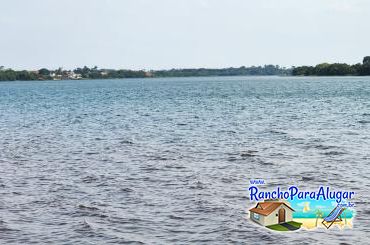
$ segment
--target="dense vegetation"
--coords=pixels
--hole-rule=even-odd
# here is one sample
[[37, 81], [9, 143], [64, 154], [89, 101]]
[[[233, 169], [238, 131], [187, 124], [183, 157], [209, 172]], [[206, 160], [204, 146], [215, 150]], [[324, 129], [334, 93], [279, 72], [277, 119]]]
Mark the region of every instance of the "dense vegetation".
[[4, 69], [4, 67], [0, 66], [0, 81], [5, 81], [24, 80], [37, 80], [38, 78], [34, 73], [27, 71], [16, 71], [9, 69]]
[[292, 70], [273, 65], [266, 65], [264, 66], [258, 66], [233, 68], [213, 69], [199, 68], [201, 69], [173, 69], [169, 70], [147, 71], [140, 70], [136, 71], [132, 70], [99, 69], [96, 67], [91, 68], [85, 67], [72, 70], [64, 70], [60, 68], [56, 70], [49, 70], [44, 68], [34, 71], [17, 71], [10, 69], [4, 69], [4, 67], [0, 67], [0, 81], [29, 80], [53, 80], [76, 79], [104, 79], [127, 78], [161, 77], [178, 77], [201, 76], [230, 76], [253, 75], [290, 75]]
[[29, 80], [55, 80], [78, 79], [104, 79], [127, 78], [163, 77], [179, 77], [202, 76], [237, 76], [260, 75], [283, 75], [306, 76], [347, 76], [345, 75], [361, 76], [370, 75], [370, 56], [365, 56], [362, 63], [351, 65], [343, 63], [336, 63], [332, 64], [326, 63], [319, 64], [315, 66], [304, 66], [289, 68], [280, 67], [276, 65], [272, 65], [245, 67], [233, 68], [211, 69], [207, 68], [191, 69], [151, 70], [153, 71], [114, 69], [98, 69], [98, 67], [88, 68], [90, 67], [77, 68], [73, 70], [64, 70], [60, 68], [56, 70], [49, 70], [45, 68], [34, 71], [17, 71], [10, 69], [6, 69], [0, 65], [0, 81]]
[[33, 71], [27, 71], [25, 70], [21, 71], [17, 71], [10, 69], [4, 69], [4, 67], [0, 67], [0, 81], [30, 80], [57, 80], [80, 79], [94, 79], [117, 78], [132, 78], [145, 77], [149, 76], [147, 72], [143, 71], [121, 70], [102, 69], [98, 69], [97, 67], [90, 68], [86, 67], [74, 69], [73, 71], [69, 70], [64, 70], [60, 68], [56, 70], [50, 70], [43, 68], [39, 70]]
[[370, 56], [365, 56], [362, 64], [358, 63], [359, 64], [350, 65], [343, 63], [337, 63], [331, 64], [325, 63], [319, 64], [315, 66], [306, 66], [294, 67], [292, 71], [292, 75], [297, 76], [348, 76], [346, 75], [361, 76], [370, 75]]
[[246, 67], [244, 66], [237, 68], [209, 69], [204, 68], [196, 69], [178, 69], [166, 70], [152, 71], [154, 77], [178, 77], [201, 76], [226, 76], [259, 75], [290, 75], [292, 70], [281, 67], [273, 65], [266, 65], [264, 66], [258, 66]]

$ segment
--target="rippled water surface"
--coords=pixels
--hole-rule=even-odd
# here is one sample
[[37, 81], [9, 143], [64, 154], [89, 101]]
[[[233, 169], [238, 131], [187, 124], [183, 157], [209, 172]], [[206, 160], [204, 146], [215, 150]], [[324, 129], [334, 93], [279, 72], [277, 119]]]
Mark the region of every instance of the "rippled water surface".
[[[79, 81], [0, 82], [0, 244], [28, 244], [32, 243], [77, 244], [137, 243], [146, 244], [172, 244], [176, 243], [217, 244], [241, 243], [250, 244], [310, 244], [314, 243], [337, 244], [369, 244], [370, 220], [369, 192], [370, 188], [370, 77], [322, 78], [227, 77], [223, 78], [186, 78]], [[356, 191], [357, 214], [353, 228], [341, 231], [337, 229], [279, 233], [260, 228], [247, 219], [247, 211], [251, 206], [247, 190], [251, 178], [264, 178], [268, 187], [296, 185], [303, 189], [316, 188], [320, 185]]]

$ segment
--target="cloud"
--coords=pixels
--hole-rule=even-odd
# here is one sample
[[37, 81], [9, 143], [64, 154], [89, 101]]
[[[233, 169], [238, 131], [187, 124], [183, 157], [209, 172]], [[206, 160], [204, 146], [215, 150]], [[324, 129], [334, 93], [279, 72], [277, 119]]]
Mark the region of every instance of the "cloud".
[[297, 206], [302, 207], [304, 207], [306, 204], [306, 202], [300, 202], [302, 203], [298, 203]]
[[316, 206], [314, 207], [318, 209], [324, 209], [328, 207], [326, 206], [320, 205], [318, 205]]

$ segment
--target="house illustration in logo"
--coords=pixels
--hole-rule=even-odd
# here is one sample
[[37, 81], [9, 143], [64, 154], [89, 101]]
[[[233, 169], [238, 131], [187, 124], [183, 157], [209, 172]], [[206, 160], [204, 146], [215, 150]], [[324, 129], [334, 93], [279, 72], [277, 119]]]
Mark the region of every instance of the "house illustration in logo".
[[278, 199], [267, 199], [262, 202], [258, 202], [256, 206], [250, 209], [250, 219], [259, 224], [264, 226], [268, 226], [293, 221], [293, 213], [294, 211], [286, 200]]

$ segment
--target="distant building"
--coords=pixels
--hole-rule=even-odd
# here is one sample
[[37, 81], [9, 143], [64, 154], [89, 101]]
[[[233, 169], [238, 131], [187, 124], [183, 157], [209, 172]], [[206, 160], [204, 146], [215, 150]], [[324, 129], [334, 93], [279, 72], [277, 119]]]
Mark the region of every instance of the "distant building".
[[80, 79], [82, 78], [81, 74], [78, 74], [73, 71], [63, 71], [63, 74], [62, 79], [67, 80], [75, 80]]
[[153, 73], [151, 72], [145, 72], [145, 77], [153, 77]]
[[293, 214], [294, 210], [291, 207], [289, 203], [284, 200], [266, 200], [263, 202], [258, 202], [256, 206], [250, 210], [250, 219], [257, 223], [261, 225], [266, 226], [282, 223], [285, 223], [293, 220]]

